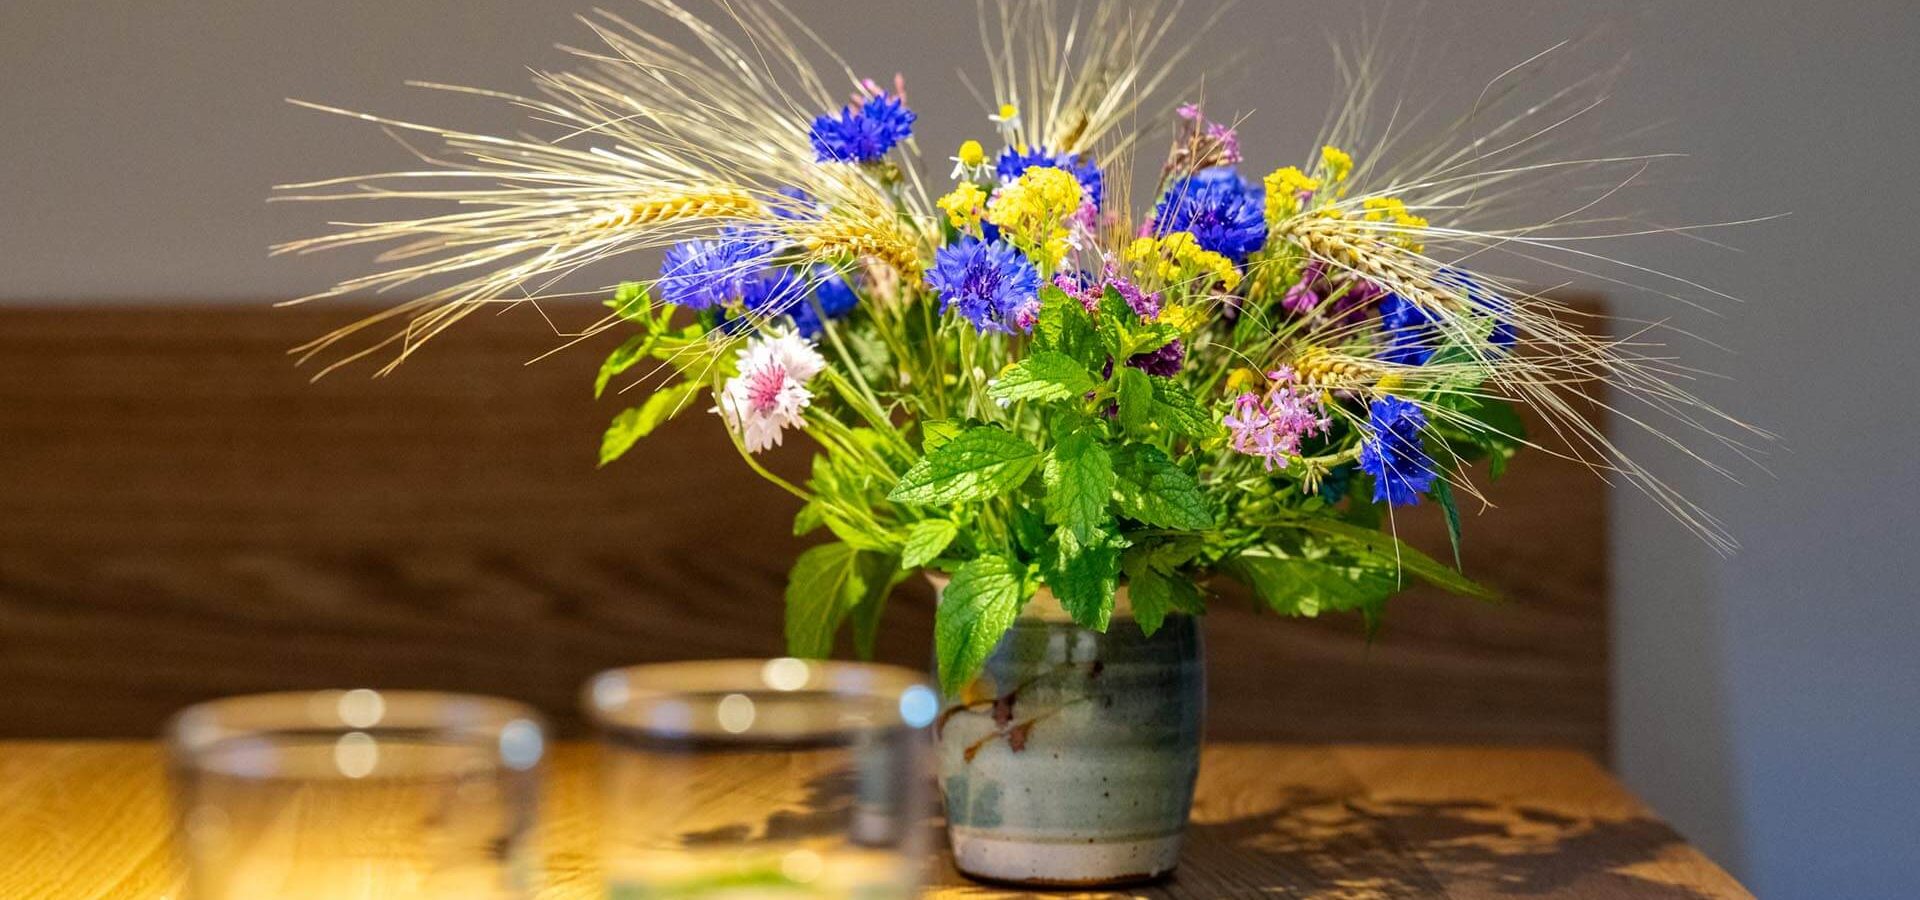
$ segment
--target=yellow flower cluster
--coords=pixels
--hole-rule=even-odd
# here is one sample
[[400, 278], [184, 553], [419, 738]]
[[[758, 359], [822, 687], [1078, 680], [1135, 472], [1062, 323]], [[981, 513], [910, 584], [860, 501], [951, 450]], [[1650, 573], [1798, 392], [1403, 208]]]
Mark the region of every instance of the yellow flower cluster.
[[958, 230], [978, 235], [980, 231], [980, 225], [988, 200], [986, 193], [978, 186], [969, 182], [963, 182], [952, 191], [935, 202], [946, 213], [951, 223]]
[[1057, 266], [1068, 250], [1068, 232], [1064, 224], [1081, 206], [1084, 194], [1078, 179], [1071, 173], [1055, 167], [1034, 167], [995, 194], [988, 206], [986, 219], [1000, 228], [1010, 243], [1032, 256], [1046, 268]]
[[1388, 196], [1366, 198], [1363, 202], [1364, 220], [1370, 222], [1391, 223], [1397, 227], [1383, 239], [1389, 243], [1395, 244], [1415, 253], [1424, 253], [1424, 246], [1416, 237], [1418, 232], [1428, 227], [1429, 223], [1427, 219], [1410, 213], [1402, 199]]
[[1196, 332], [1210, 321], [1207, 315], [1193, 305], [1169, 303], [1163, 306], [1157, 318], [1159, 323], [1173, 326], [1183, 334], [1190, 334]]
[[1284, 220], [1298, 213], [1301, 206], [1300, 194], [1310, 194], [1319, 190], [1321, 181], [1307, 176], [1299, 167], [1287, 166], [1270, 173], [1264, 180], [1266, 199], [1266, 217], [1270, 225]]
[[1195, 284], [1196, 289], [1203, 289], [1217, 281], [1229, 292], [1239, 286], [1242, 275], [1230, 260], [1218, 253], [1202, 249], [1191, 232], [1173, 232], [1157, 238], [1147, 237], [1136, 239], [1128, 248], [1126, 258], [1167, 285]]
[[1354, 166], [1354, 161], [1350, 154], [1332, 145], [1325, 145], [1322, 149], [1322, 165], [1329, 179], [1335, 183], [1346, 182]]

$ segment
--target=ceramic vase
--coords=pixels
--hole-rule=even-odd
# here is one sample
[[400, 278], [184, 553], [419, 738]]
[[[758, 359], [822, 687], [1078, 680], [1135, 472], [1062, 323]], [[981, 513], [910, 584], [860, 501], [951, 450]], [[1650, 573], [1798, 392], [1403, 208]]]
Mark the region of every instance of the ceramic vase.
[[1192, 802], [1204, 716], [1203, 644], [1197, 619], [1173, 614], [1150, 639], [1135, 623], [1122, 586], [1109, 630], [1103, 634], [1076, 626], [1051, 593], [1041, 590], [989, 656], [981, 675], [956, 696], [945, 697], [936, 729], [939, 773], [954, 861], [962, 874], [987, 881], [1028, 886], [1104, 886], [1149, 880], [1169, 874], [1176, 865]]

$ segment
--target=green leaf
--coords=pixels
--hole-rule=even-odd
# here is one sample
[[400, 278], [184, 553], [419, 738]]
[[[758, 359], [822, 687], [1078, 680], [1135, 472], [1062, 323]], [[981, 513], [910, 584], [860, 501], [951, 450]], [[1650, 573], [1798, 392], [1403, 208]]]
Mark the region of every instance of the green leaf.
[[1174, 433], [1198, 439], [1212, 437], [1220, 427], [1206, 407], [1181, 385], [1169, 379], [1154, 376], [1150, 378], [1152, 389], [1151, 419]]
[[1093, 318], [1079, 300], [1068, 295], [1057, 287], [1048, 284], [1039, 293], [1041, 307], [1034, 334], [1036, 349], [1059, 352], [1088, 366], [1094, 365], [1098, 360], [1096, 351], [1100, 344]]
[[1055, 401], [1081, 397], [1095, 389], [1095, 381], [1085, 366], [1071, 357], [1055, 351], [1040, 351], [1006, 368], [988, 388], [989, 397], [1003, 401]]
[[1105, 632], [1109, 626], [1118, 584], [1120, 551], [1125, 547], [1124, 541], [1111, 532], [1096, 532], [1090, 540], [1081, 538], [1068, 528], [1054, 532], [1054, 550], [1043, 562], [1046, 583], [1076, 623], [1091, 630]]
[[641, 361], [649, 357], [654, 341], [651, 335], [642, 334], [632, 336], [612, 352], [603, 363], [596, 377], [594, 389], [594, 397], [599, 398], [612, 378], [625, 372]]
[[969, 427], [968, 423], [962, 420], [938, 420], [924, 423], [922, 427], [922, 453], [931, 453]]
[[1111, 457], [1092, 432], [1074, 431], [1063, 437], [1048, 456], [1042, 473], [1047, 522], [1071, 531], [1083, 542], [1091, 540], [1096, 531], [1110, 525], [1112, 521], [1109, 509], [1116, 481]]
[[803, 536], [817, 530], [825, 524], [824, 511], [824, 504], [817, 498], [803, 505], [794, 517], [793, 526], [793, 535], [798, 536]]
[[1143, 432], [1151, 422], [1154, 390], [1151, 377], [1145, 372], [1130, 366], [1121, 366], [1116, 373], [1119, 420], [1123, 428], [1132, 433]]
[[1021, 572], [1011, 560], [997, 556], [984, 556], [968, 562], [954, 572], [952, 580], [943, 591], [936, 613], [936, 655], [939, 680], [946, 696], [957, 696], [963, 687], [976, 677], [996, 644], [1012, 624], [1029, 595]]
[[1154, 527], [1190, 530], [1201, 530], [1213, 527], [1215, 516], [1207, 496], [1196, 479], [1156, 447], [1146, 444], [1128, 444], [1114, 456], [1115, 488], [1118, 508], [1122, 514]]
[[1149, 637], [1161, 627], [1167, 615], [1176, 610], [1193, 614], [1203, 612], [1198, 590], [1190, 574], [1178, 572], [1179, 567], [1189, 561], [1201, 546], [1195, 541], [1183, 539], [1177, 541], [1134, 545], [1121, 557], [1121, 568], [1128, 580], [1128, 591], [1135, 621]]
[[866, 587], [865, 595], [851, 612], [855, 649], [861, 659], [871, 660], [874, 654], [880, 619], [892, 590], [904, 576], [898, 559], [884, 554], [861, 553], [858, 564], [859, 574]]
[[618, 286], [613, 297], [605, 302], [606, 306], [613, 310], [616, 315], [625, 320], [645, 325], [651, 325], [651, 302], [649, 292], [643, 284], [635, 282], [625, 282]]
[[1526, 430], [1517, 410], [1512, 403], [1499, 400], [1455, 393], [1442, 396], [1437, 402], [1457, 412], [1459, 416], [1449, 417], [1435, 427], [1450, 444], [1462, 445], [1488, 457], [1490, 479], [1498, 479], [1503, 475], [1509, 462], [1524, 444]]
[[903, 542], [903, 548], [899, 562], [900, 568], [913, 569], [923, 566], [942, 554], [958, 534], [958, 524], [948, 519], [928, 519], [913, 524], [908, 530]]
[[1484, 600], [1497, 600], [1500, 596], [1489, 588], [1477, 583], [1391, 535], [1324, 517], [1300, 519], [1297, 527], [1324, 537], [1351, 554], [1391, 563], [1433, 585], [1454, 594]]
[[693, 398], [707, 386], [699, 382], [685, 381], [659, 389], [652, 393], [641, 406], [626, 410], [616, 416], [603, 436], [599, 457], [599, 465], [604, 466], [624, 455], [635, 443], [652, 432], [692, 403]]
[[1436, 478], [1431, 490], [1432, 496], [1442, 506], [1454, 559], [1454, 569], [1463, 570], [1460, 548], [1461, 527], [1459, 514], [1452, 489], [1447, 478], [1443, 476]]
[[1040, 461], [1040, 452], [1028, 442], [1000, 428], [981, 425], [965, 431], [928, 453], [903, 476], [888, 497], [892, 502], [937, 505], [984, 499], [1016, 488], [1031, 474]]
[[836, 633], [847, 615], [868, 596], [868, 585], [862, 571], [860, 551], [843, 543], [831, 543], [811, 548], [801, 554], [790, 573], [785, 595], [785, 631], [788, 654], [804, 658], [823, 658], [831, 654]]
[[1375, 613], [1400, 586], [1392, 571], [1369, 566], [1344, 565], [1332, 560], [1278, 555], [1269, 549], [1253, 548], [1222, 563], [1221, 570], [1248, 585], [1263, 602], [1282, 615], [1313, 617], [1328, 611], [1359, 611]]

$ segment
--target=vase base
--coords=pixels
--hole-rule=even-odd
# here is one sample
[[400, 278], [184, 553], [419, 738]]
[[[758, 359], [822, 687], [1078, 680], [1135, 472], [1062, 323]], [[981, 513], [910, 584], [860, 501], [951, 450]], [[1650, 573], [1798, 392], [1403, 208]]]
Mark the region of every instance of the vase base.
[[955, 866], [964, 875], [982, 881], [1027, 887], [1090, 888], [1134, 884], [1163, 878], [1174, 870], [1182, 840], [1182, 834], [1137, 840], [1103, 841], [1096, 837], [1076, 840], [1027, 841], [992, 837], [969, 830], [958, 830], [951, 836]]

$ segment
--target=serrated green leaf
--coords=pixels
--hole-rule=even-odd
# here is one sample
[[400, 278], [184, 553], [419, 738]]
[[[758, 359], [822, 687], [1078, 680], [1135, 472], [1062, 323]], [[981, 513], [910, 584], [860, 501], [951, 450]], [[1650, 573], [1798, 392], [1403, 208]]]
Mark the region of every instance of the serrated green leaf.
[[596, 377], [594, 389], [594, 396], [599, 399], [612, 378], [625, 372], [641, 361], [649, 357], [654, 341], [651, 335], [642, 334], [630, 337], [611, 353], [604, 361]]
[[1120, 552], [1126, 544], [1117, 535], [1109, 532], [1097, 532], [1088, 540], [1083, 540], [1068, 529], [1059, 529], [1054, 534], [1054, 549], [1043, 562], [1046, 584], [1076, 623], [1085, 628], [1100, 632], [1106, 631], [1110, 623], [1118, 584]]
[[1056, 351], [1040, 351], [1004, 369], [988, 388], [989, 397], [1004, 401], [1036, 401], [1045, 402], [1079, 398], [1094, 390], [1096, 384], [1085, 366], [1071, 357]]
[[848, 614], [868, 596], [868, 586], [860, 565], [860, 551], [843, 543], [831, 543], [811, 548], [801, 554], [790, 573], [785, 595], [785, 632], [788, 654], [804, 658], [823, 658], [831, 654], [836, 633]]
[[1151, 420], [1154, 390], [1151, 377], [1145, 372], [1130, 366], [1121, 366], [1116, 373], [1118, 415], [1122, 427], [1132, 434], [1146, 430]]
[[793, 523], [793, 535], [798, 536], [803, 536], [817, 530], [825, 524], [824, 515], [822, 511], [824, 505], [817, 498], [804, 504], [795, 515]]
[[1018, 487], [1036, 468], [1040, 460], [1040, 451], [1026, 441], [1000, 428], [982, 425], [963, 432], [928, 453], [907, 472], [888, 496], [892, 502], [937, 505], [984, 499]]
[[923, 566], [941, 555], [958, 535], [958, 527], [955, 522], [945, 518], [923, 520], [910, 526], [903, 540], [903, 547], [899, 562], [900, 568], [913, 569]]
[[922, 453], [931, 453], [971, 426], [963, 420], [938, 420], [924, 423], [922, 427]]
[[1047, 285], [1039, 291], [1040, 310], [1034, 334], [1036, 349], [1059, 352], [1088, 366], [1096, 364], [1096, 349], [1100, 343], [1093, 317], [1079, 301], [1053, 285]]
[[1188, 530], [1203, 530], [1214, 525], [1215, 515], [1209, 500], [1197, 480], [1156, 447], [1146, 444], [1129, 444], [1116, 453], [1113, 460], [1117, 506], [1122, 514], [1151, 526]]
[[954, 572], [952, 580], [944, 589], [936, 612], [936, 655], [939, 680], [943, 691], [948, 697], [958, 696], [962, 688], [976, 677], [993, 649], [1012, 624], [1028, 597], [1021, 572], [1012, 561], [999, 556], [984, 556], [968, 562]]
[[699, 382], [685, 381], [656, 390], [641, 406], [626, 410], [616, 416], [603, 436], [599, 456], [599, 465], [604, 466], [624, 455], [634, 444], [693, 403], [693, 398], [707, 386]]
[[1172, 608], [1172, 578], [1147, 566], [1142, 566], [1137, 570], [1127, 569], [1129, 599], [1135, 620], [1145, 636], [1150, 637], [1159, 630]]
[[1115, 485], [1115, 475], [1110, 455], [1093, 434], [1087, 431], [1075, 431], [1064, 436], [1048, 455], [1042, 474], [1047, 522], [1071, 531], [1083, 542], [1090, 541], [1096, 532], [1111, 525], [1112, 517], [1109, 511]]
[[1330, 611], [1359, 611], [1375, 613], [1401, 585], [1392, 571], [1369, 566], [1341, 564], [1331, 560], [1279, 555], [1269, 550], [1253, 548], [1223, 562], [1220, 570], [1250, 586], [1259, 598], [1275, 611], [1284, 615], [1311, 617]]
[[1155, 376], [1150, 378], [1152, 389], [1151, 419], [1173, 433], [1199, 439], [1213, 436], [1220, 428], [1206, 407], [1181, 385], [1169, 379]]

